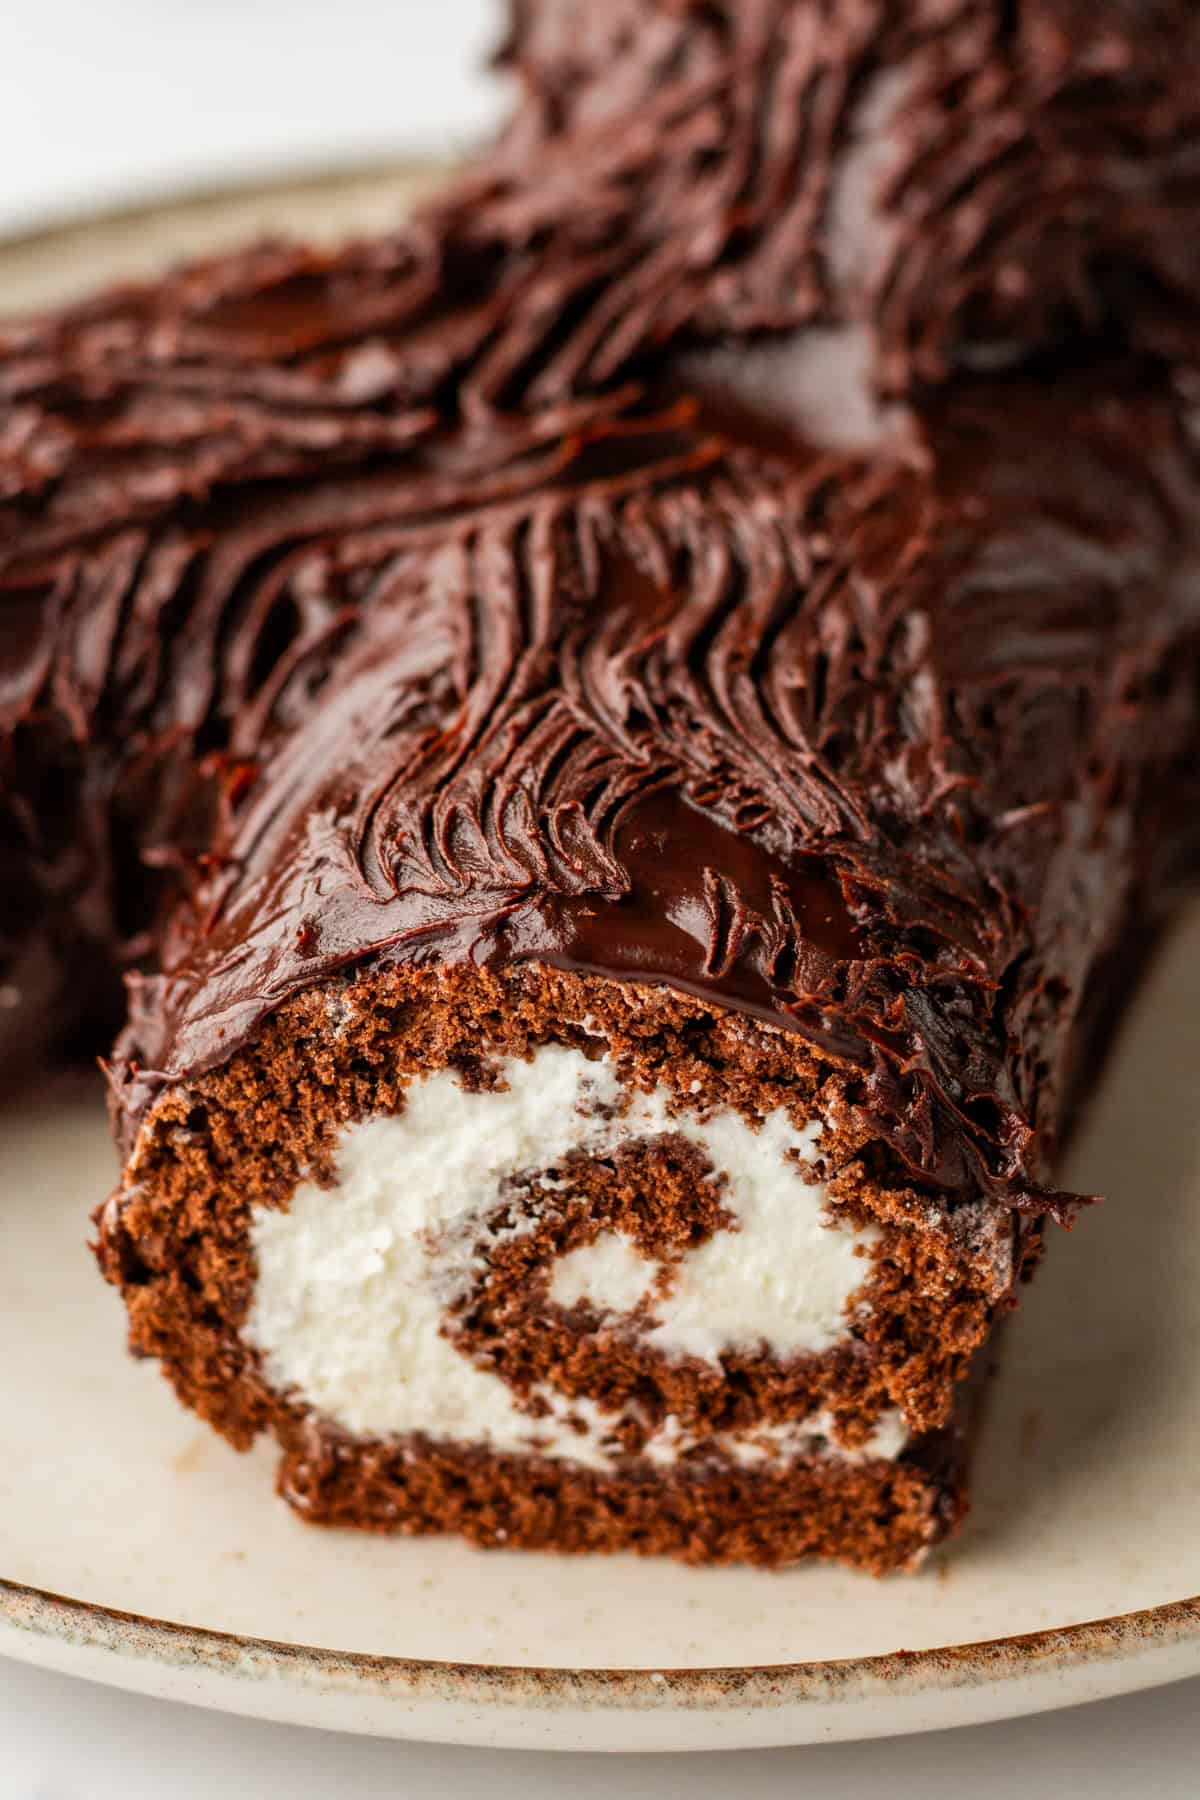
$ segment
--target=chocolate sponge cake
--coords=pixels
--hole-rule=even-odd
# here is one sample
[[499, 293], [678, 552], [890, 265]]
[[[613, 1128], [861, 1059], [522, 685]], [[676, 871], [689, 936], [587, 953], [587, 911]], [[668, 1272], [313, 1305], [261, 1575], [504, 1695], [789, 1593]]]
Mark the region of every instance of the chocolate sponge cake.
[[[1191, 115], [1154, 31], [1172, 8], [1122, 6], [1105, 34], [1068, 6], [921, 5], [907, 19], [869, 5], [615, 8], [579, 35], [569, 81], [555, 43], [566, 0], [520, 7], [511, 50], [528, 90], [509, 136], [409, 227], [335, 253], [268, 245], [0, 331], [0, 734], [6, 979], [38, 1019], [93, 1034], [123, 972], [129, 1008], [108, 1072], [122, 1176], [95, 1219], [100, 1266], [127, 1303], [133, 1350], [158, 1358], [181, 1398], [238, 1447], [274, 1435], [283, 1494], [307, 1520], [395, 1532], [456, 1531], [480, 1543], [784, 1564], [813, 1553], [879, 1572], [916, 1563], [965, 1508], [964, 1394], [1043, 1239], [1086, 1200], [1055, 1186], [1055, 1162], [1166, 872], [1194, 857], [1200, 714], [1200, 455], [1183, 372], [1196, 294], [1172, 220], [1191, 169]], [[866, 91], [893, 71], [922, 151], [888, 275], [839, 285], [829, 258], [828, 194], [875, 125], [893, 137], [900, 115]], [[1107, 144], [1030, 210], [1032, 164], [972, 138], [989, 75], [1019, 142]], [[955, 118], [971, 153], [931, 212], [932, 171]], [[1046, 21], [1071, 34], [1089, 75], [1069, 78]]]

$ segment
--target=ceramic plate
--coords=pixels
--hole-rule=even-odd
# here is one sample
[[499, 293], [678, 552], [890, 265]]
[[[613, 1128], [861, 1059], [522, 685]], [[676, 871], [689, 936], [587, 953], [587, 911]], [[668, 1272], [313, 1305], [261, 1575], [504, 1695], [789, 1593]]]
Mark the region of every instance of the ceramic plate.
[[[1160, 955], [1075, 1149], [1067, 1179], [1110, 1196], [1066, 1238], [1060, 1234], [1007, 1342], [976, 1465], [976, 1505], [965, 1535], [918, 1577], [877, 1581], [832, 1569], [698, 1571], [626, 1558], [567, 1559], [478, 1551], [450, 1542], [390, 1542], [304, 1528], [272, 1494], [269, 1450], [238, 1457], [177, 1407], [156, 1371], [123, 1355], [120, 1306], [96, 1275], [84, 1246], [87, 1212], [111, 1181], [112, 1163], [98, 1084], [71, 1081], [0, 1115], [0, 1652], [139, 1690], [277, 1719], [383, 1734], [524, 1747], [674, 1749], [794, 1743], [928, 1728], [1046, 1709], [1200, 1673], [1200, 1107], [1200, 912], [1186, 920]], [[0, 252], [0, 308], [33, 302], [265, 224], [329, 230], [393, 218], [418, 179], [405, 173], [200, 203], [28, 240]]]

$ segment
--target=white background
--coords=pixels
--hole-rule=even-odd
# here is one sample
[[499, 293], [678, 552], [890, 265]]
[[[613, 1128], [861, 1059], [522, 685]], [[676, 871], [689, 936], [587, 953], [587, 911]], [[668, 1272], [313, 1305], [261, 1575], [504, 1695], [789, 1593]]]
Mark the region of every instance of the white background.
[[498, 116], [501, 90], [483, 65], [500, 34], [501, 0], [0, 0], [0, 233], [76, 215], [89, 205], [155, 197], [187, 187], [300, 168], [322, 170], [335, 161], [458, 149], [482, 134]]
[[[480, 65], [498, 30], [498, 9], [486, 0], [107, 0], [0, 0], [0, 232], [26, 229], [103, 204], [156, 197], [177, 189], [413, 151], [454, 152], [484, 131], [497, 115], [498, 97]], [[797, 1795], [980, 1800], [1086, 1792], [1090, 1800], [1192, 1800], [1200, 1790], [1200, 1681], [1036, 1719], [895, 1741], [732, 1756], [569, 1758], [382, 1743], [249, 1723], [128, 1696], [13, 1665], [0, 1664], [0, 1800], [257, 1800], [276, 1792], [301, 1800], [337, 1795], [440, 1800], [550, 1800], [569, 1792], [574, 1800], [675, 1800], [774, 1800]]]

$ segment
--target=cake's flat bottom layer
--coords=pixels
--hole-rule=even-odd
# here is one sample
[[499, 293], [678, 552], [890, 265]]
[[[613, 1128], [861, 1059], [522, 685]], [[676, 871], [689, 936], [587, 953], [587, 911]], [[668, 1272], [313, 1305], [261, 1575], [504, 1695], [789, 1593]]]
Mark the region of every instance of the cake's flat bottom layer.
[[283, 1427], [284, 1452], [278, 1475], [279, 1491], [308, 1522], [407, 1535], [455, 1533], [483, 1547], [584, 1552], [632, 1551], [695, 1563], [783, 1566], [813, 1556], [880, 1574], [919, 1564], [929, 1547], [957, 1526], [965, 1512], [963, 1440], [954, 1430], [932, 1436], [920, 1450], [896, 1462], [869, 1460], [850, 1466], [834, 1455], [791, 1463], [781, 1472], [732, 1469], [664, 1472], [642, 1464], [608, 1474], [546, 1459], [501, 1456], [455, 1444], [348, 1444], [309, 1422]]

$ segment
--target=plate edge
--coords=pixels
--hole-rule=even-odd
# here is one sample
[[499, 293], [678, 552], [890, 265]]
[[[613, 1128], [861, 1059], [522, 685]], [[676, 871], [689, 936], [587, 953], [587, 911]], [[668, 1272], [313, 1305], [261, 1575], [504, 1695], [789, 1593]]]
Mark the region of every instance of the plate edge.
[[1039, 1670], [1062, 1673], [1090, 1665], [1131, 1660], [1142, 1653], [1200, 1644], [1200, 1595], [1070, 1626], [920, 1651], [901, 1649], [865, 1657], [743, 1667], [612, 1669], [477, 1664], [356, 1653], [230, 1633], [132, 1614], [0, 1578], [0, 1623], [14, 1633], [185, 1670], [399, 1698], [499, 1706], [632, 1711], [696, 1709], [741, 1711], [937, 1692], [1020, 1680]]
[[[1200, 1674], [1200, 1595], [1077, 1624], [921, 1651], [897, 1650], [865, 1657], [739, 1667], [627, 1669], [526, 1667], [370, 1655], [229, 1633], [125, 1612], [0, 1577], [0, 1654], [19, 1656], [21, 1639], [214, 1676], [280, 1681], [293, 1688], [513, 1709], [620, 1711], [760, 1711], [792, 1706], [920, 1697], [926, 1694], [1015, 1683], [1039, 1672], [1063, 1674], [1097, 1665], [1129, 1662], [1146, 1653], [1195, 1646]], [[58, 217], [29, 221], [0, 233], [0, 253], [53, 246], [96, 229], [120, 228], [181, 210], [195, 211], [259, 194], [270, 196], [396, 179], [433, 184], [453, 166], [445, 157], [349, 158], [276, 175], [185, 183], [178, 192], [148, 193]], [[1192, 1671], [1173, 1667], [1163, 1681]]]

